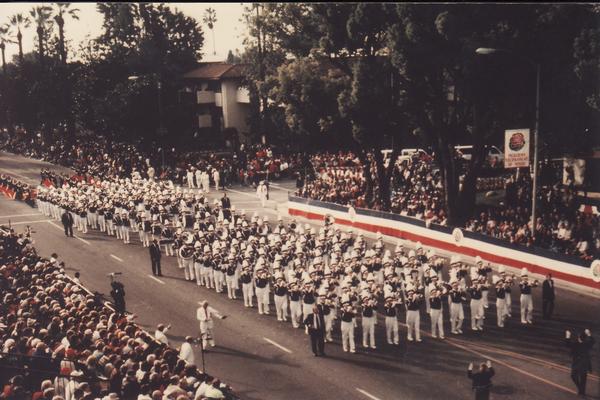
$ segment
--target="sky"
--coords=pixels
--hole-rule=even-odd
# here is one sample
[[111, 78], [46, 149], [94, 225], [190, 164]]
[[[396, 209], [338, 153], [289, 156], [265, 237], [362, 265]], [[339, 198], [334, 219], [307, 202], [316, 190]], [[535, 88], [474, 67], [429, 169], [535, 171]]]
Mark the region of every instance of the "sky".
[[[220, 61], [225, 59], [229, 50], [235, 51], [235, 49], [243, 50], [243, 39], [246, 32], [245, 24], [240, 22], [243, 12], [244, 3], [169, 3], [170, 7], [178, 9], [188, 16], [195, 18], [201, 25], [205, 34], [205, 40], [203, 50], [203, 61]], [[69, 20], [65, 21], [66, 38], [72, 42], [72, 48], [78, 49], [78, 43], [84, 40], [88, 35], [93, 38], [101, 34], [102, 18], [101, 14], [96, 11], [96, 3], [73, 3], [73, 6], [79, 9], [79, 20]], [[38, 5], [52, 5], [52, 3], [0, 3], [0, 25], [8, 22], [9, 17], [19, 12], [29, 16], [29, 10]], [[217, 21], [214, 28], [216, 55], [213, 55], [213, 47], [212, 34], [206, 25], [201, 22], [205, 10], [210, 7], [216, 10]], [[34, 47], [35, 35], [35, 27], [32, 25], [23, 32], [23, 48], [24, 52], [32, 51]], [[6, 60], [12, 60], [12, 56], [18, 53], [18, 45], [9, 43], [6, 47]]]

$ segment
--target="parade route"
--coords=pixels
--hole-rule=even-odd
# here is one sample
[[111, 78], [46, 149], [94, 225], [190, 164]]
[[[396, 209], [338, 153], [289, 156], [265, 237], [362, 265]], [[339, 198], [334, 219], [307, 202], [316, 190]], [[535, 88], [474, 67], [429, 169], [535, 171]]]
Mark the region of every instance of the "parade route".
[[[471, 396], [470, 382], [467, 378], [467, 364], [491, 359], [496, 370], [492, 399], [571, 399], [577, 394], [570, 377], [570, 356], [564, 342], [564, 329], [578, 332], [588, 327], [597, 340], [600, 333], [600, 304], [596, 298], [558, 287], [554, 319], [548, 321], [541, 318], [541, 287], [534, 291], [534, 324], [520, 325], [518, 295], [513, 297], [513, 316], [502, 330], [495, 326], [495, 307], [492, 300], [486, 313], [485, 332], [471, 332], [468, 306], [465, 306], [464, 335], [455, 336], [448, 333], [446, 341], [430, 338], [428, 314], [421, 313], [422, 343], [406, 343], [406, 327], [401, 323], [400, 346], [387, 346], [382, 315], [376, 327], [377, 350], [363, 350], [360, 339], [360, 322], [357, 331], [357, 354], [344, 353], [340, 345], [339, 322], [334, 329], [334, 343], [326, 345], [327, 357], [315, 359], [311, 353], [309, 339], [302, 329], [293, 329], [290, 323], [277, 322], [271, 304], [271, 315], [258, 315], [256, 309], [243, 308], [242, 299], [234, 300], [186, 281], [174, 258], [163, 256], [161, 279], [154, 277], [151, 272], [148, 250], [140, 245], [137, 233], [131, 232], [132, 244], [127, 244], [92, 229], [86, 234], [75, 232], [76, 238], [65, 238], [60, 221], [50, 220], [25, 204], [2, 197], [0, 201], [0, 223], [13, 225], [18, 233], [31, 226], [36, 248], [46, 257], [55, 251], [66, 264], [69, 276], [80, 271], [82, 283], [90, 289], [107, 295], [110, 290], [108, 273], [122, 272], [121, 281], [125, 285], [127, 308], [137, 316], [137, 322], [151, 333], [159, 323], [173, 324], [167, 336], [174, 347], [178, 347], [187, 335], [198, 336], [198, 324], [195, 318], [198, 301], [204, 300], [228, 318], [215, 323], [215, 348], [202, 355], [199, 347], [195, 347], [197, 362], [200, 368], [221, 378], [233, 387], [242, 399], [367, 399], [382, 400], [405, 399], [464, 399]], [[279, 182], [272, 185], [269, 200], [263, 209], [252, 188], [236, 186], [226, 191], [238, 212], [244, 209], [249, 217], [255, 212], [274, 223], [279, 214], [287, 224], [290, 219], [286, 212], [287, 194], [295, 188], [293, 182]], [[7, 153], [0, 153], [0, 172], [10, 174], [33, 184], [39, 183], [39, 169], [46, 166], [67, 173], [67, 169]], [[600, 399], [600, 347], [597, 343], [593, 353], [593, 373], [588, 376], [588, 399]], [[223, 194], [212, 189], [208, 196], [211, 202]]]

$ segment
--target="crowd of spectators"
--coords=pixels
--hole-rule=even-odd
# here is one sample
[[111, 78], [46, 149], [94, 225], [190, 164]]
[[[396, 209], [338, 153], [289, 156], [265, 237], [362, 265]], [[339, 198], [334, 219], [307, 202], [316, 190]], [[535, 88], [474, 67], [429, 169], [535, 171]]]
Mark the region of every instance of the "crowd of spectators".
[[128, 177], [137, 172], [142, 178], [159, 179], [168, 179], [179, 184], [185, 184], [187, 171], [193, 168], [205, 170], [210, 174], [212, 183], [213, 170], [218, 170], [223, 185], [234, 183], [249, 185], [257, 185], [260, 180], [270, 180], [293, 176], [294, 171], [302, 164], [302, 157], [299, 153], [283, 154], [276, 154], [270, 147], [262, 145], [242, 146], [235, 152], [181, 152], [174, 148], [168, 149], [157, 147], [150, 151], [142, 151], [140, 145], [116, 142], [102, 136], [76, 136], [71, 143], [63, 136], [45, 137], [40, 134], [32, 135], [24, 130], [17, 130], [15, 134], [7, 138], [0, 148], [11, 152], [42, 160], [74, 169], [79, 176], [103, 178], [110, 177]]
[[549, 249], [557, 253], [562, 253], [575, 256], [590, 261], [597, 257], [600, 246], [600, 218], [595, 214], [580, 212], [576, 197], [576, 192], [571, 188], [558, 184], [551, 186], [546, 186], [539, 189], [537, 204], [538, 211], [535, 238], [532, 234], [531, 223], [531, 191], [532, 185], [531, 178], [527, 175], [522, 175], [517, 179], [509, 178], [505, 185], [505, 202], [502, 207], [488, 207], [478, 210], [477, 216], [467, 222], [466, 229], [506, 240], [512, 243], [528, 246], [534, 245]]
[[0, 227], [0, 290], [2, 297], [0, 308], [0, 380], [3, 384], [0, 394], [0, 399], [20, 400], [25, 399], [72, 400], [97, 399], [203, 399], [234, 398], [231, 389], [179, 358], [176, 350], [158, 342], [134, 323], [131, 317], [116, 312], [65, 274], [64, 265], [54, 253], [49, 260], [37, 256], [30, 239], [25, 235], [18, 235], [12, 230]]
[[[505, 201], [495, 205], [478, 205], [474, 211], [473, 216], [464, 226], [468, 230], [503, 239], [515, 244], [527, 246], [538, 246], [556, 252], [575, 256], [587, 260], [597, 258], [600, 247], [600, 220], [597, 215], [580, 212], [574, 189], [560, 184], [543, 186], [538, 193], [538, 214], [535, 239], [532, 234], [531, 217], [531, 176], [522, 173], [519, 178], [508, 176], [480, 178], [477, 182], [477, 192], [505, 191]], [[415, 157], [411, 159], [399, 159], [394, 165], [391, 177], [390, 208], [386, 209], [381, 206], [382, 202], [376, 195], [366, 202], [367, 182], [364, 171], [369, 168], [374, 186], [373, 193], [377, 193], [377, 176], [372, 157], [367, 158], [367, 167], [354, 153], [314, 154], [311, 159], [316, 172], [314, 179], [307, 179], [296, 192], [298, 196], [360, 208], [388, 211], [442, 225], [447, 225], [441, 175], [433, 160], [426, 160]]]
[[16, 200], [25, 202], [33, 207], [35, 198], [36, 192], [29, 184], [23, 182], [18, 179], [6, 174], [0, 174], [0, 192], [8, 197]]

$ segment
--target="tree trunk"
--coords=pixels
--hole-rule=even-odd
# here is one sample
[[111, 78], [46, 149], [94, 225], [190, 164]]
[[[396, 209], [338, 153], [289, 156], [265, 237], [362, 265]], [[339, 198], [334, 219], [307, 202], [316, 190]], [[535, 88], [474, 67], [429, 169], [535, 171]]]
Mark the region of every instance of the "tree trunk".
[[43, 38], [43, 29], [40, 27], [38, 27], [37, 30], [38, 37], [39, 55], [39, 60], [41, 65], [45, 64], [44, 63], [44, 57]]
[[382, 209], [385, 211], [390, 211], [391, 207], [391, 178], [395, 160], [397, 156], [397, 151], [394, 147], [390, 156], [390, 160], [387, 169], [384, 165], [383, 155], [380, 148], [375, 150], [374, 155], [377, 170], [379, 191], [377, 194], [381, 202]]
[[2, 65], [3, 73], [6, 77], [6, 69], [5, 52], [5, 45], [3, 42], [0, 46], [1, 53], [2, 59]]
[[370, 171], [370, 165], [366, 150], [358, 149], [359, 158], [363, 167], [363, 178], [364, 176], [366, 186], [365, 191], [365, 202], [367, 207], [370, 207], [373, 197], [373, 180]]
[[66, 65], [67, 60], [66, 53], [65, 45], [64, 30], [64, 21], [62, 24], [59, 20], [58, 24], [59, 28], [59, 49], [62, 63]]
[[18, 44], [19, 50], [19, 60], [22, 65], [23, 62], [23, 57], [22, 38], [22, 34], [19, 28], [17, 35]]

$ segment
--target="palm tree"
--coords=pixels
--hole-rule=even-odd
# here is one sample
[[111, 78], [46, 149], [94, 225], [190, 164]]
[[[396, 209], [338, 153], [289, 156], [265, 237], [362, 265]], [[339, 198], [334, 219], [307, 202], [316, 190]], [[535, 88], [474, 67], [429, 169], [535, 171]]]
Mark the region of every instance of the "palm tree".
[[9, 33], [10, 27], [6, 24], [1, 26], [0, 27], [0, 48], [2, 60], [2, 67], [4, 75], [6, 75], [6, 68], [5, 51], [6, 43], [11, 43], [11, 41], [9, 37]]
[[44, 43], [46, 31], [50, 27], [51, 23], [51, 16], [52, 8], [48, 6], [34, 6], [30, 11], [30, 15], [35, 23], [36, 25], [36, 30], [38, 38], [38, 46], [40, 64], [44, 62]]
[[217, 21], [216, 12], [217, 11], [211, 8], [207, 8], [204, 15], [203, 20], [203, 21], [208, 27], [211, 31], [213, 39], [213, 55], [216, 55], [215, 38], [214, 29], [214, 25]]
[[19, 48], [19, 60], [21, 64], [23, 60], [22, 36], [21, 28], [25, 28], [29, 27], [30, 23], [29, 18], [21, 13], [18, 13], [10, 17], [10, 22], [11, 26], [17, 30], [17, 35], [16, 35]]
[[75, 20], [79, 20], [78, 14], [80, 10], [76, 8], [72, 8], [70, 3], [55, 3], [54, 13], [55, 11], [54, 19], [58, 25], [59, 33], [59, 52], [61, 60], [65, 65], [67, 61], [67, 51], [65, 45], [64, 27], [65, 21], [64, 17], [68, 16]]

